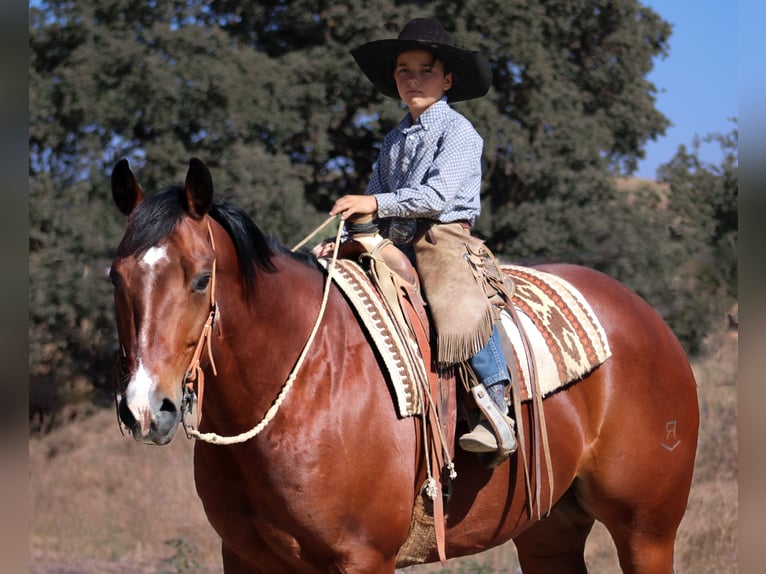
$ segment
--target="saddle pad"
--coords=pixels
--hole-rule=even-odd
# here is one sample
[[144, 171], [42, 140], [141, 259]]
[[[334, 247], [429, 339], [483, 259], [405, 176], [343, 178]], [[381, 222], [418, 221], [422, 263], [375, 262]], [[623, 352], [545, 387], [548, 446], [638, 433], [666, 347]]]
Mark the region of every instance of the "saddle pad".
[[[514, 266], [503, 266], [502, 270], [512, 279], [515, 286], [512, 299], [523, 330], [531, 347], [537, 379], [544, 397], [573, 382], [579, 380], [611, 356], [607, 337], [592, 308], [579, 291], [566, 281], [551, 274], [526, 267]], [[501, 314], [502, 324], [511, 341], [515, 356], [513, 361], [520, 379], [523, 383], [521, 400], [528, 400], [531, 368], [524, 349], [518, 327], [505, 310]]]
[[[397, 412], [401, 418], [421, 414], [422, 408], [420, 389], [428, 387], [428, 373], [418, 345], [417, 337], [407, 329], [409, 336], [405, 339], [398, 332], [381, 296], [359, 264], [350, 259], [337, 259], [332, 278], [351, 304], [374, 343], [387, 369], [393, 388], [396, 399]], [[327, 269], [330, 261], [321, 257], [318, 262]], [[420, 360], [412, 361], [407, 358], [411, 354]], [[408, 346], [412, 353], [406, 352]]]
[[[534, 365], [529, 365], [519, 329], [506, 311], [501, 312], [501, 324], [511, 340], [514, 354], [512, 361], [523, 384], [521, 400], [528, 400], [530, 396], [529, 386], [533, 367], [543, 396], [547, 396], [559, 389], [581, 378], [611, 356], [606, 335], [590, 305], [571, 284], [551, 274], [520, 266], [503, 266], [502, 270], [513, 280], [515, 287], [512, 300], [534, 358]], [[373, 342], [387, 369], [393, 387], [398, 415], [404, 417], [422, 414], [420, 389], [427, 385], [428, 375], [414, 333], [404, 340], [398, 333], [381, 297], [359, 264], [349, 259], [338, 259], [332, 277], [354, 309]], [[319, 258], [320, 264], [327, 269], [330, 260]], [[407, 356], [411, 354], [419, 358], [415, 365]], [[415, 352], [408, 354], [406, 345]]]

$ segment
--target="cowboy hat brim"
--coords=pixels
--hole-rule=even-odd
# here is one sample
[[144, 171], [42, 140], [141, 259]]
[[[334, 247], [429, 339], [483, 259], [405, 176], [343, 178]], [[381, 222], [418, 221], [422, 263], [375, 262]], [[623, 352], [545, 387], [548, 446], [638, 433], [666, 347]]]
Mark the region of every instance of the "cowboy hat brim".
[[492, 72], [488, 61], [483, 53], [460, 49], [442, 44], [418, 40], [389, 39], [370, 42], [351, 51], [352, 55], [362, 71], [379, 91], [385, 96], [400, 99], [394, 77], [394, 67], [398, 54], [410, 50], [427, 50], [433, 52], [437, 57], [453, 75], [453, 85], [445, 94], [451, 103], [482, 97], [488, 92], [492, 78]]

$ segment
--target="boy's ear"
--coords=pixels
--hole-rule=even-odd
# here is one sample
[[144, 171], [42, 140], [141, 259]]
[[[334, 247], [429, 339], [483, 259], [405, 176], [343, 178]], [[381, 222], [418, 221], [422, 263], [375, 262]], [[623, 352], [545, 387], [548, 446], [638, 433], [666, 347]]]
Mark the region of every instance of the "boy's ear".
[[453, 83], [453, 74], [454, 73], [450, 72], [446, 74], [445, 74], [443, 87], [444, 86], [443, 90], [446, 92], [447, 91], [452, 87]]

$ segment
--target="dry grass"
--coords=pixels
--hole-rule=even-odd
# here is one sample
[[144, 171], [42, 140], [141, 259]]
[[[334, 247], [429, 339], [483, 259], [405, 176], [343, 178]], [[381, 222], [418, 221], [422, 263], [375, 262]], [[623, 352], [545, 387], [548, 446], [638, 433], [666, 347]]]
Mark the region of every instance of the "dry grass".
[[213, 567], [209, 572], [220, 572], [217, 536], [208, 525], [194, 488], [192, 472], [192, 444], [181, 436], [166, 448], [150, 448], [119, 434], [113, 411], [104, 411], [77, 423], [68, 425], [41, 439], [30, 439], [30, 498], [33, 511], [30, 538], [31, 572], [48, 573], [134, 572], [147, 573], [204, 572], [203, 568], [181, 569], [185, 561], [192, 567], [195, 560], [208, 563]]
[[[30, 522], [30, 573], [35, 574], [175, 574], [185, 572], [208, 574], [221, 573], [218, 537], [207, 524], [192, 482], [192, 444], [181, 435], [168, 447], [150, 448], [120, 435], [112, 411], [106, 411], [56, 430], [43, 438], [30, 438], [29, 451], [31, 517]], [[686, 515], [679, 531], [676, 554], [676, 574], [724, 574], [737, 572], [737, 336], [726, 333], [711, 340], [709, 357], [694, 364], [699, 390], [701, 414], [700, 440], [694, 481]], [[519, 572], [514, 546], [510, 543], [473, 557], [451, 560], [448, 571], [435, 564], [404, 569], [407, 574], [440, 572], [481, 574]], [[586, 558], [590, 571], [605, 574], [619, 571], [614, 548], [606, 530], [597, 522], [586, 548]]]

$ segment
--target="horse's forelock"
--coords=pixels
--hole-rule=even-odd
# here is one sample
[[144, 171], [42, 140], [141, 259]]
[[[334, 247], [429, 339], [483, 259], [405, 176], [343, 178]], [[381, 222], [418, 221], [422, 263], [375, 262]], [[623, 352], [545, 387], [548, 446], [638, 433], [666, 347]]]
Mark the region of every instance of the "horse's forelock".
[[140, 255], [150, 248], [156, 245], [173, 233], [178, 223], [185, 214], [185, 202], [183, 189], [179, 187], [170, 187], [145, 199], [135, 209], [131, 215], [127, 229], [117, 252], [117, 256]]

